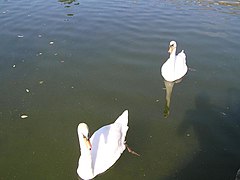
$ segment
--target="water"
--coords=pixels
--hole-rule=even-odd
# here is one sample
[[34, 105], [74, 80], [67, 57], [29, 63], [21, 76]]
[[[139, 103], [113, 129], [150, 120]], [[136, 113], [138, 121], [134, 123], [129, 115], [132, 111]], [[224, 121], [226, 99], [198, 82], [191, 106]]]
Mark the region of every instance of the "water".
[[[103, 125], [113, 122], [125, 109], [129, 110], [129, 129], [127, 137], [128, 144], [142, 156], [137, 158], [125, 151], [114, 167], [95, 179], [150, 179], [154, 180], [187, 179], [218, 179], [233, 179], [240, 167], [240, 84], [239, 80], [240, 16], [239, 1], [230, 2], [204, 1], [182, 1], [178, 0], [164, 1], [153, 0], [101, 1], [92, 0], [60, 1], [24, 0], [20, 1], [2, 0], [0, 4], [0, 85], [0, 179], [78, 179], [76, 172], [78, 159], [80, 154], [76, 129], [79, 122], [87, 122], [92, 133]], [[168, 57], [167, 48], [170, 40], [176, 40], [178, 44], [178, 53], [182, 48], [186, 52], [188, 65], [191, 69], [181, 82], [174, 85], [171, 97], [169, 116], [164, 119], [165, 97], [165, 87], [160, 72], [160, 67]], [[21, 119], [21, 115], [28, 115], [26, 119]]]

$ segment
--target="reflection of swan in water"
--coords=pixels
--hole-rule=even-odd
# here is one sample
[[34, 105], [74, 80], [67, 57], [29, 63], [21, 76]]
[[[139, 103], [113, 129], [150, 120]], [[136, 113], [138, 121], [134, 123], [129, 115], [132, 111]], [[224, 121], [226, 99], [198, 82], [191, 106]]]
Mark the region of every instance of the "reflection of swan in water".
[[172, 82], [164, 81], [165, 86], [166, 90], [166, 101], [164, 109], [164, 116], [165, 118], [168, 117], [170, 109], [170, 103], [172, 91], [174, 84], [174, 82]]
[[162, 65], [161, 69], [161, 73], [163, 77], [166, 81], [172, 82], [182, 78], [187, 72], [188, 68], [186, 64], [186, 56], [183, 50], [177, 55], [176, 54], [177, 43], [175, 41], [171, 41], [169, 45], [169, 49], [168, 51], [170, 54], [170, 56], [168, 60]]
[[164, 117], [167, 118], [170, 112], [170, 104], [172, 92], [174, 84], [177, 83], [181, 82], [182, 79], [180, 79], [180, 80], [172, 82], [166, 81], [164, 81], [165, 86], [166, 90], [166, 101], [163, 114], [164, 114]]

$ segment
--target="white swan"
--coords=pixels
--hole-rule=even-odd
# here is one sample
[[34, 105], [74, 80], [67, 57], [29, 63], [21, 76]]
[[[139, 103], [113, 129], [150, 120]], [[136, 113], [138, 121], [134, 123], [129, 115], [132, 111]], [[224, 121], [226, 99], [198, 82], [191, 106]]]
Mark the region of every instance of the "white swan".
[[170, 54], [170, 56], [168, 60], [162, 65], [161, 70], [162, 75], [165, 80], [171, 82], [175, 81], [183, 77], [187, 72], [188, 68], [186, 64], [186, 56], [183, 50], [177, 55], [176, 54], [177, 43], [175, 41], [171, 41], [169, 45], [169, 49], [168, 51]]
[[88, 126], [84, 123], [80, 123], [77, 130], [78, 134], [81, 152], [81, 157], [80, 155], [77, 171], [78, 175], [83, 179], [91, 179], [99, 174], [104, 172], [112, 166], [119, 158], [126, 147], [125, 143], [125, 139], [128, 128], [128, 110], [125, 110], [118, 118], [114, 123], [104, 126], [97, 130], [91, 137], [89, 143], [89, 131]]

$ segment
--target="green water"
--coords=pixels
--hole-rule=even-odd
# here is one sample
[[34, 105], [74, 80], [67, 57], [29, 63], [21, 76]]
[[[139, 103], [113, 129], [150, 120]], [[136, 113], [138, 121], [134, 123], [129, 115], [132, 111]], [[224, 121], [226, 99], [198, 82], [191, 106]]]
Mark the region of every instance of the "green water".
[[[127, 143], [142, 156], [137, 158], [126, 151], [112, 168], [95, 179], [122, 179], [129, 180], [136, 179], [169, 180], [175, 179], [184, 180], [192, 179], [197, 180], [233, 180], [240, 166], [240, 70], [240, 50], [240, 12], [238, 1], [226, 3], [215, 1], [148, 0], [104, 1], [89, 0], [63, 1], [23, 0], [19, 1], [1, 0], [0, 5], [0, 159], [0, 180], [15, 179], [19, 180], [34, 179], [78, 179], [76, 169], [80, 153], [76, 128], [80, 122], [87, 122], [92, 133], [103, 125], [113, 122], [125, 109], [129, 109], [129, 130], [127, 136]], [[178, 52], [183, 48], [187, 55], [187, 64], [191, 69], [181, 82], [173, 85], [168, 118], [164, 118], [165, 98], [165, 86], [160, 73], [160, 67], [168, 57], [167, 48], [171, 40], [178, 41]], [[28, 115], [23, 120], [20, 115]]]

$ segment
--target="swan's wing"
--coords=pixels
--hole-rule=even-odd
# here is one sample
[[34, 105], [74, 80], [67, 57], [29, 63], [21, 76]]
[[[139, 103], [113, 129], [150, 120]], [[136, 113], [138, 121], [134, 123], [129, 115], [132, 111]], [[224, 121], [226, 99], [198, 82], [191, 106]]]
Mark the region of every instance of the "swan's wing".
[[[92, 158], [93, 167], [94, 171], [94, 175], [96, 175], [104, 172], [108, 169], [118, 160], [121, 155], [121, 154], [125, 149], [126, 148], [124, 143], [128, 127], [126, 127], [120, 123], [118, 121], [114, 123], [103, 127], [96, 131], [91, 138], [92, 148], [91, 152]], [[123, 113], [125, 117], [126, 114]]]
[[176, 79], [179, 79], [183, 77], [187, 72], [188, 68], [187, 69], [186, 59], [186, 55], [183, 50], [177, 55], [175, 65], [175, 73]]
[[186, 64], [186, 55], [183, 49], [177, 56], [176, 58], [177, 62], [184, 64]]

